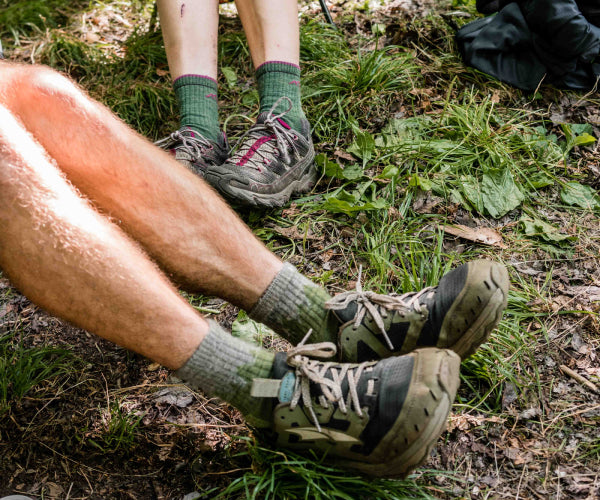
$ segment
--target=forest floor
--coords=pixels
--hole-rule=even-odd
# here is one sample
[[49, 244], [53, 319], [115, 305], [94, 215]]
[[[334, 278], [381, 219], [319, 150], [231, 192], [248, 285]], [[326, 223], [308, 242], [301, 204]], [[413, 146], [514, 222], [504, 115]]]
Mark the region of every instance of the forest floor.
[[[43, 499], [299, 498], [448, 498], [594, 499], [600, 497], [600, 217], [600, 150], [600, 99], [597, 93], [579, 94], [541, 85], [534, 94], [523, 93], [463, 65], [453, 39], [456, 28], [478, 17], [472, 2], [391, 1], [386, 3], [333, 0], [331, 7], [337, 30], [326, 24], [317, 2], [300, 2], [304, 108], [311, 123], [321, 178], [314, 191], [280, 209], [239, 213], [272, 250], [334, 293], [354, 287], [362, 264], [363, 288], [382, 292], [415, 290], [434, 283], [450, 268], [477, 257], [505, 262], [511, 278], [508, 310], [489, 342], [462, 365], [462, 382], [449, 424], [428, 462], [405, 481], [371, 481], [292, 454], [269, 451], [256, 442], [236, 409], [184, 387], [165, 368], [52, 317], [29, 302], [0, 274], [0, 494], [19, 493]], [[66, 73], [138, 131], [154, 141], [177, 128], [177, 110], [153, 2], [38, 0], [0, 1], [0, 36], [8, 61], [47, 64]], [[230, 4], [221, 7], [219, 92], [221, 115], [234, 142], [256, 115], [258, 98], [241, 25]], [[281, 346], [281, 341], [222, 299], [185, 294], [191, 304], [246, 339]]]

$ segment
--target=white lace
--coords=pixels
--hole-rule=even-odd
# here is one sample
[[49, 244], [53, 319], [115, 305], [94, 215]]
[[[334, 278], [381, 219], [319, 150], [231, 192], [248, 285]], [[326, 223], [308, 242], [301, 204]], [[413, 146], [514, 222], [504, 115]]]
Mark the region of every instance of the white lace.
[[[236, 164], [248, 151], [256, 141], [267, 135], [275, 135], [276, 142], [268, 141], [261, 145], [254, 153], [253, 157], [245, 163], [245, 166], [261, 171], [261, 169], [254, 160], [255, 155], [262, 159], [263, 163], [269, 164], [272, 160], [269, 156], [274, 156], [279, 153], [286, 164], [291, 162], [288, 150], [291, 146], [295, 153], [299, 153], [296, 145], [297, 135], [292, 129], [287, 129], [280, 124], [278, 119], [283, 117], [292, 109], [293, 104], [290, 98], [286, 96], [281, 96], [274, 104], [269, 111], [263, 123], [257, 123], [250, 128], [247, 132], [243, 134], [234, 147], [234, 153], [226, 162]], [[287, 109], [278, 114], [274, 114], [281, 101], [287, 101], [288, 105]]]
[[[289, 408], [294, 409], [301, 400], [304, 406], [309, 412], [314, 425], [320, 433], [321, 428], [314, 410], [310, 390], [311, 382], [319, 385], [322, 392], [318, 399], [319, 405], [325, 409], [329, 408], [329, 403], [336, 403], [343, 414], [347, 414], [348, 408], [352, 408], [360, 418], [364, 417], [360, 404], [357, 388], [361, 376], [366, 367], [375, 364], [374, 362], [366, 362], [359, 364], [341, 364], [333, 362], [323, 362], [306, 357], [329, 358], [335, 356], [337, 350], [335, 344], [328, 342], [324, 342], [306, 345], [305, 343], [312, 332], [312, 328], [301, 342], [287, 353], [286, 363], [295, 369], [296, 378], [294, 391]], [[348, 395], [345, 401], [343, 397], [342, 384], [345, 377], [348, 382]], [[325, 376], [329, 370], [331, 378]]]
[[168, 136], [156, 142], [155, 145], [163, 149], [167, 149], [173, 146], [181, 147], [192, 156], [193, 159], [197, 159], [207, 150], [213, 149], [213, 145], [199, 133], [195, 132], [193, 137], [189, 134], [183, 134], [187, 129], [183, 128], [172, 133]]
[[326, 302], [325, 308], [332, 310], [343, 310], [352, 302], [357, 302], [357, 310], [354, 318], [353, 327], [356, 330], [363, 320], [367, 312], [371, 315], [391, 351], [395, 349], [386, 331], [384, 320], [387, 316], [387, 312], [392, 310], [400, 312], [401, 315], [414, 311], [423, 315], [426, 311], [425, 306], [418, 301], [424, 295], [434, 291], [435, 287], [427, 287], [417, 292], [409, 292], [402, 295], [393, 294], [387, 295], [382, 295], [369, 291], [363, 291], [361, 283], [361, 279], [362, 267], [360, 269], [355, 291], [350, 291], [339, 294]]

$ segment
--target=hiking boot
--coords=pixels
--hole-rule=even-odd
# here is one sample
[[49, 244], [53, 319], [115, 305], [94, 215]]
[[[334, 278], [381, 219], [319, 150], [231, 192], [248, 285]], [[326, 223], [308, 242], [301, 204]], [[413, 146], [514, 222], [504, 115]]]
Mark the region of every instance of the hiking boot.
[[183, 127], [168, 136], [156, 142], [155, 145], [163, 149], [172, 153], [177, 161], [181, 163], [194, 173], [204, 179], [207, 170], [226, 161], [229, 154], [229, 147], [226, 139], [223, 134], [222, 141], [218, 143], [211, 141], [189, 127]]
[[283, 119], [287, 111], [275, 115], [275, 110], [281, 99], [279, 99], [269, 112], [264, 112], [259, 115], [256, 123], [242, 136], [229, 159], [221, 165], [210, 169], [205, 179], [228, 199], [241, 204], [266, 207], [283, 206], [293, 194], [310, 191], [318, 179], [317, 172], [313, 162], [315, 154], [310, 133], [310, 126], [307, 120], [302, 121], [301, 130], [294, 130]]
[[474, 352], [487, 339], [500, 320], [507, 304], [508, 288], [508, 273], [503, 265], [489, 261], [477, 260], [461, 266], [442, 277], [437, 286], [401, 295], [382, 295], [362, 290], [359, 277], [356, 291], [345, 292], [334, 297], [326, 303], [325, 307], [331, 310], [340, 323], [339, 336], [340, 357], [343, 361], [356, 362], [378, 359], [409, 352], [416, 348], [428, 346], [454, 350], [463, 360]]
[[439, 436], [445, 429], [447, 418], [459, 384], [460, 358], [451, 351], [432, 348], [417, 350], [410, 354], [373, 362], [354, 364], [319, 361], [305, 356], [322, 358], [334, 356], [337, 351], [333, 343], [325, 342], [311, 345], [300, 344], [288, 352], [276, 354], [271, 379], [255, 379], [252, 388], [252, 396], [273, 398], [273, 427], [265, 434], [279, 446], [300, 452], [324, 453], [328, 459], [343, 467], [348, 467], [372, 476], [385, 477], [404, 477], [413, 469], [426, 461]]

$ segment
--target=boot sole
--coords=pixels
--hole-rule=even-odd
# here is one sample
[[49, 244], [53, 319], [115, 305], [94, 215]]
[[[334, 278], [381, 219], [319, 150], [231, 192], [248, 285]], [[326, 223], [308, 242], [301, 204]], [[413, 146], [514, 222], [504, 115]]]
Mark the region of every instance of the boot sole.
[[[206, 172], [204, 178], [223, 195], [232, 202], [244, 205], [269, 208], [274, 207], [280, 207], [286, 204], [293, 194], [300, 194], [308, 192], [313, 188], [318, 179], [318, 173], [314, 164], [314, 149], [301, 161], [306, 165], [297, 167], [298, 169], [302, 169], [302, 173], [299, 178], [292, 181], [276, 193], [262, 193], [234, 187], [222, 179], [218, 172], [213, 169]], [[293, 174], [290, 170], [287, 175]]]

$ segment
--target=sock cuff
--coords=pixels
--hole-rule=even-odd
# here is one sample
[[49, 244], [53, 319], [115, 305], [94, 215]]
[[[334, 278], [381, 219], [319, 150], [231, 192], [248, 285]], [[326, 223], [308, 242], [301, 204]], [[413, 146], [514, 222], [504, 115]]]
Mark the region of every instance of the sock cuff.
[[293, 265], [286, 263], [273, 280], [267, 289], [249, 313], [251, 318], [266, 325], [295, 344], [299, 342], [311, 328], [315, 334], [313, 338], [322, 338], [322, 328], [327, 328], [326, 323], [328, 315], [324, 303], [330, 298], [326, 291], [298, 272]]
[[216, 90], [218, 86], [217, 80], [211, 77], [204, 75], [187, 74], [181, 76], [177, 78], [173, 81], [173, 87], [175, 90], [183, 86], [190, 85], [195, 85], [208, 87]]
[[309, 280], [299, 273], [293, 265], [285, 262], [283, 266], [249, 313], [251, 318], [264, 324], [276, 309], [281, 306], [282, 298], [289, 295], [294, 283], [300, 280], [304, 281], [311, 285], [316, 286]]
[[295, 64], [281, 61], [267, 61], [259, 66], [256, 70], [255, 75], [257, 79], [270, 72], [276, 72], [285, 73], [300, 78], [301, 71], [299, 66]]

